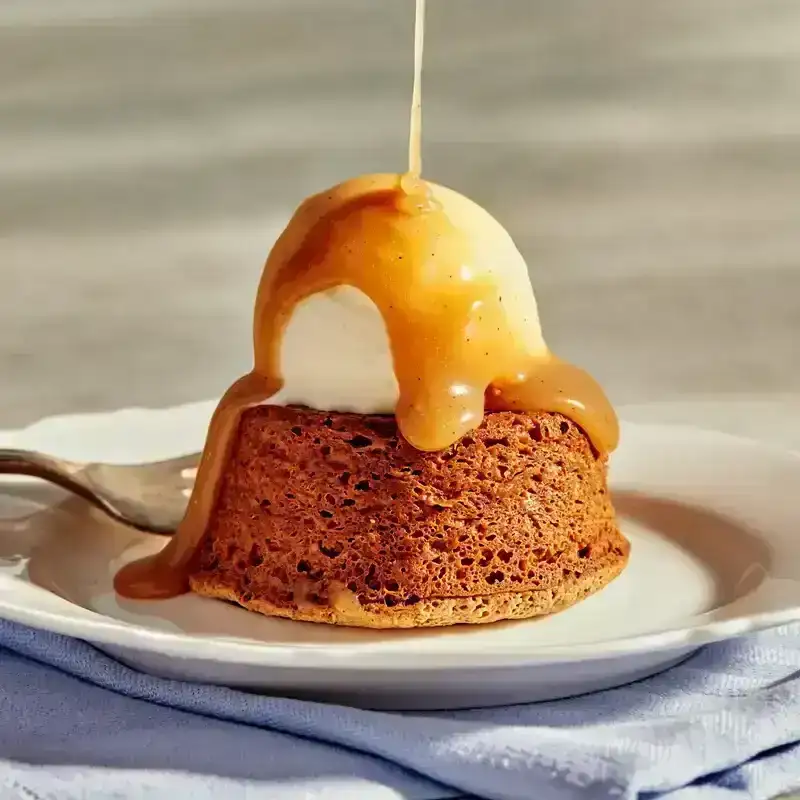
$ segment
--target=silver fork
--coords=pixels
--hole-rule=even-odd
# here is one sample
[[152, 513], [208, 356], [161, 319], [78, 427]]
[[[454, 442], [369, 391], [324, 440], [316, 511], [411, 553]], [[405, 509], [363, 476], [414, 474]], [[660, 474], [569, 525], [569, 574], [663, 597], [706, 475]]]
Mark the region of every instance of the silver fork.
[[199, 453], [165, 461], [136, 465], [120, 465], [72, 462], [37, 452], [0, 448], [0, 474], [13, 474], [31, 476], [57, 485], [85, 499], [114, 519], [139, 530], [163, 534], [172, 534], [184, 515], [199, 460]]

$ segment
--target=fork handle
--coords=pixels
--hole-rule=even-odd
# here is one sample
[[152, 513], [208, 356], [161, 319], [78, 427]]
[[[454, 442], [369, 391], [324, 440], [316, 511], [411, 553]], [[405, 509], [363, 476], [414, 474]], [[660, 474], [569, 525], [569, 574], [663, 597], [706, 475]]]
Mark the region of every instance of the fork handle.
[[99, 500], [94, 493], [81, 482], [74, 477], [73, 473], [79, 472], [80, 465], [52, 457], [41, 453], [10, 448], [0, 448], [0, 474], [9, 474], [24, 475], [40, 479], [59, 486], [97, 505]]

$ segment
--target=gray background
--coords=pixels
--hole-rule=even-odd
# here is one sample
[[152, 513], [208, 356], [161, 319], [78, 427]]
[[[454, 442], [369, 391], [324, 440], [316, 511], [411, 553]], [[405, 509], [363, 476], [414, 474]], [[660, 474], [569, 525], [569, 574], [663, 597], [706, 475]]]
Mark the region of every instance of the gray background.
[[[0, 428], [25, 423], [47, 414], [138, 405], [159, 406], [216, 396], [249, 367], [251, 305], [262, 263], [274, 236], [303, 195], [360, 172], [404, 168], [414, 3], [403, 0], [2, 0], [0, 18]], [[425, 173], [478, 199], [507, 225], [530, 264], [546, 332], [553, 348], [592, 370], [619, 403], [713, 394], [800, 394], [800, 1], [788, 0], [430, 0], [425, 86]]]

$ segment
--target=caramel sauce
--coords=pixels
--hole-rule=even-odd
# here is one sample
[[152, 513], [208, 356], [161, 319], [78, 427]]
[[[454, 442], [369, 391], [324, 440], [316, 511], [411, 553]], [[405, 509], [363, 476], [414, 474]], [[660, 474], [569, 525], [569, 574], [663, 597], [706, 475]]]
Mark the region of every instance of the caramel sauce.
[[350, 620], [355, 620], [363, 618], [365, 614], [358, 596], [353, 592], [344, 586], [338, 583], [332, 583], [328, 590], [330, 607], [337, 611], [344, 617]]
[[[399, 393], [395, 414], [400, 433], [420, 451], [442, 451], [481, 424], [485, 410], [551, 411], [563, 413], [584, 429], [599, 452], [612, 451], [618, 443], [618, 421], [601, 388], [588, 374], [552, 355], [541, 338], [534, 298], [512, 291], [520, 285], [504, 277], [503, 267], [487, 268], [474, 248], [474, 232], [455, 225], [438, 198], [440, 192], [419, 178], [419, 137], [415, 134], [416, 102], [412, 103], [411, 161], [408, 174], [372, 176], [349, 181], [304, 202], [271, 251], [258, 289], [254, 318], [254, 369], [229, 388], [212, 417], [192, 496], [179, 529], [161, 552], [123, 567], [115, 577], [115, 590], [124, 597], [143, 599], [167, 598], [187, 592], [193, 561], [206, 532], [243, 412], [267, 401], [282, 388], [281, 347], [283, 334], [297, 304], [312, 295], [338, 286], [352, 286], [365, 294], [381, 313], [387, 331]], [[338, 601], [355, 611], [343, 593]], [[418, 54], [422, 31], [418, 17]], [[419, 97], [419, 79], [416, 75], [415, 98]]]

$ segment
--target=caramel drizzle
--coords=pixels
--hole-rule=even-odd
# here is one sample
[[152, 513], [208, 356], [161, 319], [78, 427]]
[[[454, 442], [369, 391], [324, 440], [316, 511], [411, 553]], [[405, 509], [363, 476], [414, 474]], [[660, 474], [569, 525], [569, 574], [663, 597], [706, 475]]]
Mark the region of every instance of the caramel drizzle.
[[297, 304], [311, 295], [343, 284], [357, 288], [372, 300], [385, 321], [399, 390], [396, 417], [401, 434], [420, 451], [444, 450], [481, 423], [485, 410], [539, 410], [561, 412], [583, 428], [600, 452], [614, 450], [619, 435], [616, 416], [600, 387], [587, 373], [553, 356], [544, 347], [535, 352], [521, 342], [504, 306], [498, 283], [469, 268], [473, 257], [466, 238], [431, 197], [422, 181], [420, 194], [408, 194], [401, 176], [394, 176], [394, 187], [381, 180], [351, 183], [351, 196], [342, 196], [343, 187], [305, 202], [275, 245], [266, 264], [256, 302], [254, 326], [254, 369], [228, 390], [212, 418], [192, 497], [179, 530], [160, 553], [121, 569], [114, 583], [119, 594], [134, 598], [166, 598], [186, 592], [193, 560], [207, 529], [243, 412], [268, 400], [282, 388], [280, 356], [283, 333]]
[[422, 115], [422, 71], [424, 44], [425, 12], [426, 0], [416, 0], [415, 35], [414, 62], [414, 75], [412, 95], [409, 142], [409, 164], [408, 175], [413, 178], [420, 178], [422, 170], [421, 143]]
[[395, 415], [402, 435], [420, 450], [434, 451], [446, 448], [481, 423], [485, 410], [542, 410], [560, 412], [584, 428], [598, 450], [607, 452], [616, 448], [618, 433], [617, 417], [599, 386], [587, 373], [552, 356], [543, 344], [533, 348], [518, 326], [539, 325], [537, 320], [506, 315], [513, 298], [503, 304], [499, 283], [489, 280], [479, 264], [474, 277], [468, 237], [454, 227], [421, 179], [421, 79], [425, 0], [417, 0], [414, 84], [409, 145], [409, 173], [350, 182], [305, 202], [275, 245], [267, 261], [257, 295], [254, 325], [254, 370], [230, 387], [213, 414], [186, 515], [175, 534], [161, 552], [123, 567], [115, 576], [114, 587], [121, 596], [137, 599], [171, 598], [189, 591], [189, 575], [210, 520], [244, 411], [267, 401], [282, 389], [280, 356], [283, 334], [297, 304], [311, 295], [343, 284], [359, 289], [373, 301], [386, 324], [399, 391]]

